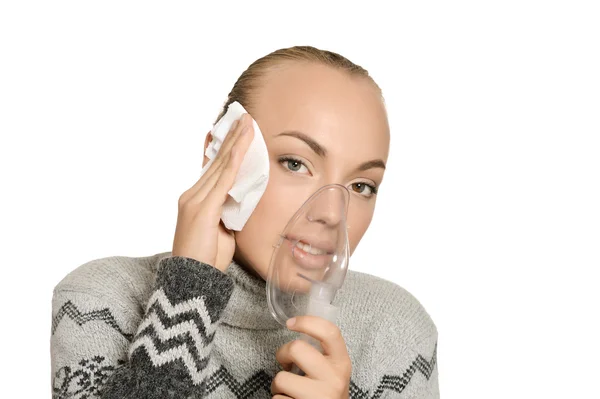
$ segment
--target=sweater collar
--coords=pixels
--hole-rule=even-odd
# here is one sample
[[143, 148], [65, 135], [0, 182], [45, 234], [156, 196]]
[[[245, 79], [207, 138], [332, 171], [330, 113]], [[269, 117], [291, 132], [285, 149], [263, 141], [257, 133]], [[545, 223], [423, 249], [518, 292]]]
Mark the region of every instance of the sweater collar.
[[277, 322], [271, 314], [268, 305], [266, 295], [266, 282], [262, 278], [258, 277], [251, 273], [243, 266], [232, 260], [226, 273], [233, 279], [235, 285], [229, 302], [222, 316], [222, 322], [231, 326], [250, 329], [277, 329], [284, 327]]
[[[240, 328], [262, 330], [280, 329], [285, 328], [274, 319], [269, 310], [266, 295], [266, 284], [265, 280], [250, 273], [241, 265], [233, 260], [225, 273], [234, 281], [234, 288], [229, 301], [221, 317], [221, 322], [227, 325]], [[164, 258], [171, 256], [171, 252], [161, 253], [158, 259], [157, 264]]]

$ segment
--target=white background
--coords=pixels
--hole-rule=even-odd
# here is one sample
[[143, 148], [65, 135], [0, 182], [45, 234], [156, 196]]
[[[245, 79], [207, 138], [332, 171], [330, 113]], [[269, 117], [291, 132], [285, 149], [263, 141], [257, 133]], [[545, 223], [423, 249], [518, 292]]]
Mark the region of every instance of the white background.
[[599, 398], [600, 344], [598, 273], [600, 262], [600, 59], [600, 15], [593, 1], [524, 1], [388, 2], [384, 3], [282, 2], [265, 3], [78, 1], [27, 2], [7, 1], [0, 6], [0, 132], [2, 284], [2, 397], [50, 397], [50, 338], [52, 289], [69, 271], [90, 260], [111, 255], [144, 256], [171, 250], [179, 197], [199, 176], [203, 140], [236, 78], [254, 60], [278, 48], [306, 44], [336, 51], [368, 69], [384, 91], [392, 126], [391, 155], [372, 225], [351, 260], [351, 268], [391, 279], [414, 294], [430, 313], [439, 330], [438, 364], [443, 398]]

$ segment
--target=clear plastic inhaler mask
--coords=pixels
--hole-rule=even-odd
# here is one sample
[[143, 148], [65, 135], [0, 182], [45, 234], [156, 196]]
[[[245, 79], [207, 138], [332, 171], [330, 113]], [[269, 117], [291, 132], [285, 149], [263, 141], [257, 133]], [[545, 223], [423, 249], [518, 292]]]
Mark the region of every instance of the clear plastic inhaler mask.
[[332, 304], [336, 293], [341, 287], [347, 272], [349, 257], [349, 248], [346, 219], [349, 200], [348, 188], [338, 184], [332, 184], [323, 187], [313, 194], [300, 208], [289, 221], [274, 247], [266, 286], [268, 306], [274, 318], [283, 326], [289, 318], [304, 315], [313, 315], [327, 319], [335, 323], [338, 309]]

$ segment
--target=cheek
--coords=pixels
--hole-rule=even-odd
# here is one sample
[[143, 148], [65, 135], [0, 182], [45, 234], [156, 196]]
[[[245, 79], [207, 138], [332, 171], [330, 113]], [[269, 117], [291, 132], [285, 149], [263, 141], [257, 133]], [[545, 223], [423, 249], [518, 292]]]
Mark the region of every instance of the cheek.
[[252, 223], [253, 226], [259, 226], [263, 230], [268, 230], [272, 237], [268, 245], [273, 245], [276, 241], [288, 222], [309, 196], [316, 190], [312, 185], [300, 184], [290, 184], [289, 177], [280, 175], [272, 172], [266, 190], [249, 220], [248, 224]]
[[246, 257], [250, 260], [256, 261], [256, 255], [260, 252], [261, 248], [269, 248], [276, 243], [277, 237], [277, 228], [280, 223], [275, 212], [273, 213], [274, 205], [278, 203], [277, 195], [267, 188], [260, 201], [242, 230], [236, 234], [236, 242]]
[[284, 222], [282, 219], [285, 212], [282, 208], [285, 204], [284, 199], [282, 194], [271, 186], [268, 187], [250, 218], [249, 221], [256, 229], [261, 231], [259, 235], [271, 245], [277, 240], [276, 236], [283, 227]]
[[371, 222], [374, 212], [374, 206], [369, 206], [365, 204], [361, 204], [353, 207], [354, 204], [350, 203], [348, 218], [347, 224], [351, 227], [348, 231], [348, 236], [350, 247], [350, 253], [352, 254], [367, 230]]
[[247, 222], [242, 231], [236, 233], [236, 242], [239, 252], [243, 257], [255, 270], [264, 275], [268, 270], [268, 264], [272, 255], [273, 247], [277, 242], [281, 233], [292, 216], [302, 204], [302, 199], [310, 194], [300, 193], [282, 183], [276, 178], [271, 178], [266, 190], [254, 211]]

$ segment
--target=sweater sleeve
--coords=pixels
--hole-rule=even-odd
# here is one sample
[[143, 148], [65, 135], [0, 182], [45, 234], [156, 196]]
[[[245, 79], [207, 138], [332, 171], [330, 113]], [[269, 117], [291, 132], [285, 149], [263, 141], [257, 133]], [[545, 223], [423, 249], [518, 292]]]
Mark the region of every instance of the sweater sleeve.
[[[152, 291], [141, 318], [131, 321], [135, 310], [125, 308], [117, 299], [99, 298], [91, 294], [55, 289], [53, 296], [53, 321], [51, 342], [53, 398], [99, 398], [106, 399], [203, 397], [205, 370], [209, 364], [213, 340], [223, 312], [233, 291], [233, 282], [228, 275], [213, 267], [190, 258], [174, 256], [163, 259], [160, 263]], [[74, 323], [65, 321], [70, 318]]]

